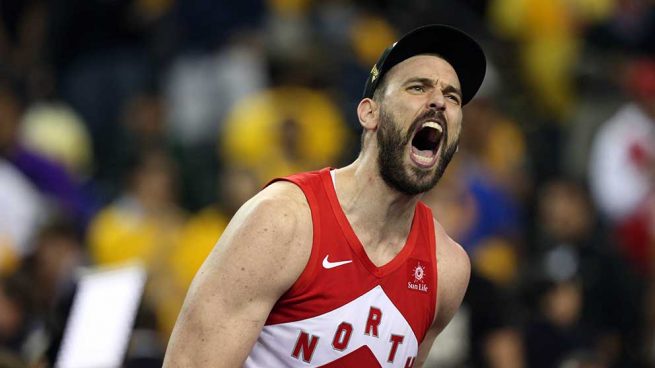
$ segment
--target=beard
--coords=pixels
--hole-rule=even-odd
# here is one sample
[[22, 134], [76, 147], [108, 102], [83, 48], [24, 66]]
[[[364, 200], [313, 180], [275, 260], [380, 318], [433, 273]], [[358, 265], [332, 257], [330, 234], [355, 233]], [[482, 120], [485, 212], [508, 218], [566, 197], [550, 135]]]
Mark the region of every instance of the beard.
[[432, 189], [439, 181], [457, 149], [459, 136], [455, 137], [454, 142], [448, 146], [448, 132], [446, 124], [443, 124], [444, 130], [441, 140], [445, 146], [440, 150], [436, 168], [434, 171], [413, 167], [406, 168], [403, 163], [404, 153], [411, 141], [417, 126], [428, 120], [436, 120], [446, 121], [443, 112], [430, 110], [415, 120], [404, 137], [399, 126], [390, 114], [382, 107], [380, 114], [380, 125], [377, 136], [377, 141], [379, 149], [378, 162], [380, 174], [387, 185], [401, 193], [409, 195], [416, 195]]

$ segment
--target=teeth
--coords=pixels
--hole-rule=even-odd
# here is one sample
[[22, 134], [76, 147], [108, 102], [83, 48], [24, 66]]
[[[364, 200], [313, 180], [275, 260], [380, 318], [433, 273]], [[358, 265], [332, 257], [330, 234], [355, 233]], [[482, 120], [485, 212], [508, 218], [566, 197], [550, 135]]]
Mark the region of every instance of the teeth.
[[438, 123], [430, 121], [428, 121], [422, 125], [422, 128], [429, 127], [429, 128], [433, 128], [437, 130], [438, 130], [441, 134], [443, 129], [442, 128]]

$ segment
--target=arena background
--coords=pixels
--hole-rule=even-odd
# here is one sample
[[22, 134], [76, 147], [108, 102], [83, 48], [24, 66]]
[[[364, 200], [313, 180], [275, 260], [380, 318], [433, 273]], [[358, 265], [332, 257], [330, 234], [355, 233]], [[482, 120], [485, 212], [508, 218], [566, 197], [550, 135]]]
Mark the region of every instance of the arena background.
[[[461, 28], [481, 42], [490, 62], [486, 80], [476, 99], [465, 107], [462, 147], [439, 185], [424, 198], [451, 235], [466, 248], [473, 263], [473, 276], [462, 310], [436, 344], [427, 367], [646, 367], [655, 365], [655, 67], [655, 2], [648, 0], [389, 0], [383, 1], [325, 0], [0, 0], [0, 367], [48, 367], [57, 361], [81, 275], [136, 264], [148, 276], [136, 312], [117, 313], [114, 305], [127, 300], [110, 298], [90, 316], [111, 325], [134, 326], [118, 337], [118, 347], [99, 346], [126, 367], [160, 367], [166, 344], [190, 281], [236, 209], [271, 177], [347, 163], [357, 155], [360, 130], [355, 112], [368, 73], [380, 52], [404, 32], [427, 23], [447, 23]], [[102, 340], [99, 326], [89, 345]]]

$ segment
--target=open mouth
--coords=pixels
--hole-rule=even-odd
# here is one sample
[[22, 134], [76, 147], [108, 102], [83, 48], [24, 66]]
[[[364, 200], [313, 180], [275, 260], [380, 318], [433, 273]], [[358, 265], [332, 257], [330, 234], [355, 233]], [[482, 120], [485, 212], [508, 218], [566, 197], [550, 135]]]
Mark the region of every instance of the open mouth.
[[437, 154], [443, 134], [443, 126], [434, 121], [427, 121], [421, 125], [415, 134], [411, 142], [411, 158], [418, 166], [427, 168], [433, 166], [437, 159]]

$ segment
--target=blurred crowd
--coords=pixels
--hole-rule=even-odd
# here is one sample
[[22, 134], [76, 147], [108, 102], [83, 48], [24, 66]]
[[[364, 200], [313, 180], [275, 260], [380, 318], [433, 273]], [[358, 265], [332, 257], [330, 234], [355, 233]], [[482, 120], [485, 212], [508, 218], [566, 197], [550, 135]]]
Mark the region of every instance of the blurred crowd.
[[447, 23], [461, 28], [481, 42], [489, 60], [486, 80], [477, 98], [465, 107], [461, 148], [438, 186], [423, 198], [452, 237], [464, 246], [472, 261], [473, 275], [462, 309], [434, 346], [427, 367], [655, 367], [655, 2], [651, 0], [239, 0], [0, 0], [0, 367], [43, 367], [53, 364], [70, 309], [79, 268], [111, 266], [137, 260], [147, 268], [148, 280], [125, 359], [125, 367], [160, 366], [167, 341], [192, 278], [238, 207], [275, 176], [345, 164], [357, 156], [360, 130], [355, 113], [368, 72], [383, 49], [406, 31], [426, 23]]

